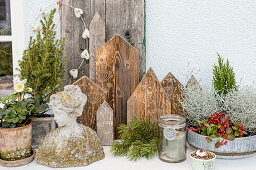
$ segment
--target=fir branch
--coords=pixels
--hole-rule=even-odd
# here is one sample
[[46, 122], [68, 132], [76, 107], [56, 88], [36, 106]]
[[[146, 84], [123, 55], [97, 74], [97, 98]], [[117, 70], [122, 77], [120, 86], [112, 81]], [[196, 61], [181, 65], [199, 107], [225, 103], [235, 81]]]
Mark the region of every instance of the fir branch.
[[112, 149], [112, 153], [116, 156], [127, 156], [130, 160], [134, 160], [135, 161], [141, 158], [145, 158], [149, 159], [153, 157], [158, 151], [158, 145], [160, 137], [159, 136], [159, 129], [157, 123], [153, 122], [150, 122], [149, 120], [142, 118], [137, 118], [133, 120], [132, 120], [130, 124], [129, 125], [125, 125], [123, 124], [118, 127], [121, 138], [121, 141], [115, 141], [111, 149]]

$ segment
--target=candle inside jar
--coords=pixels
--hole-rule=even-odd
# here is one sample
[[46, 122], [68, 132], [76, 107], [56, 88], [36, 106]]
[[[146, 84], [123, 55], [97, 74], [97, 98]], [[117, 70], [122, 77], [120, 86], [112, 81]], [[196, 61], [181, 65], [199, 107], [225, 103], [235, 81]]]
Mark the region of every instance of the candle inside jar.
[[185, 159], [186, 147], [186, 134], [185, 132], [177, 131], [176, 132], [176, 138], [172, 140], [169, 140], [165, 138], [163, 138], [163, 145], [161, 146], [165, 147], [161, 149], [163, 149], [162, 156], [164, 156], [168, 157], [168, 159], [178, 160], [182, 160]]
[[161, 142], [159, 148], [159, 156], [160, 160], [171, 163], [180, 162], [185, 160], [186, 158], [186, 120], [183, 116], [172, 114], [168, 114], [170, 115], [164, 115], [160, 117], [159, 122]]

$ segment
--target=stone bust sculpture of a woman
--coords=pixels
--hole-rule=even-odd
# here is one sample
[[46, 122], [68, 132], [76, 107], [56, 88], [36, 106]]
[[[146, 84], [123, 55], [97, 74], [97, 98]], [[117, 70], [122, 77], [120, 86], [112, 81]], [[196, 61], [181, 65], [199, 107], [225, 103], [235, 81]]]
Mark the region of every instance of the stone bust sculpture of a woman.
[[52, 109], [54, 114], [54, 118], [57, 123], [59, 128], [56, 129], [47, 134], [47, 135], [42, 143], [39, 148], [37, 156], [37, 163], [47, 166], [52, 167], [67, 167], [84, 166], [104, 158], [104, 152], [100, 142], [97, 136], [95, 131], [90, 128], [76, 122], [77, 117], [82, 115], [83, 108], [87, 101], [87, 96], [82, 93], [79, 86], [72, 85], [64, 86], [64, 91], [57, 94], [52, 95], [50, 98], [50, 102], [49, 104]]

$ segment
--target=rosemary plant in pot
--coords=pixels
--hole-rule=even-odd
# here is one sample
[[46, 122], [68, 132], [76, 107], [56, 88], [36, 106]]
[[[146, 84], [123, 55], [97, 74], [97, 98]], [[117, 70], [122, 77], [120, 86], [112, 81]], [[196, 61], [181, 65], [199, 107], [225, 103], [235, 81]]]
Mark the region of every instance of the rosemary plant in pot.
[[[26, 79], [28, 86], [32, 88], [31, 94], [35, 100], [35, 104], [47, 104], [51, 95], [58, 92], [62, 90], [62, 80], [64, 76], [64, 69], [66, 57], [63, 57], [64, 42], [64, 38], [60, 40], [56, 38], [55, 24], [53, 22], [54, 15], [57, 9], [53, 9], [48, 17], [44, 17], [41, 21], [41, 30], [38, 30], [36, 38], [30, 37], [30, 41], [28, 47], [24, 52], [23, 58], [19, 64], [20, 68], [20, 74], [21, 78]], [[52, 116], [44, 112], [38, 114], [34, 114], [33, 123], [33, 141], [32, 143], [34, 147], [38, 147], [47, 133], [55, 128], [55, 122]]]
[[32, 161], [35, 154], [34, 149], [33, 151], [31, 146], [32, 138], [32, 126], [31, 117], [33, 113], [38, 108], [32, 103], [33, 99], [25, 99], [25, 94], [31, 90], [25, 87], [26, 80], [22, 80], [16, 79], [14, 82], [15, 93], [9, 96], [6, 96], [0, 99], [1, 106], [0, 111], [0, 152], [1, 154], [0, 165], [5, 166], [19, 166], [24, 165]]
[[206, 88], [203, 89], [198, 85], [191, 86], [184, 89], [184, 99], [182, 102], [182, 108], [186, 111], [189, 124], [188, 135], [188, 143], [195, 148], [200, 148], [214, 152], [217, 156], [217, 158], [241, 158], [249, 156], [256, 152], [256, 145], [254, 144], [256, 141], [256, 122], [255, 124], [256, 116], [255, 114], [256, 110], [256, 89], [252, 86], [243, 86], [239, 87], [236, 85], [235, 76], [233, 69], [228, 62], [224, 63], [222, 58], [219, 55], [218, 64], [214, 66], [213, 71], [214, 76], [213, 81], [213, 88], [210, 90]]

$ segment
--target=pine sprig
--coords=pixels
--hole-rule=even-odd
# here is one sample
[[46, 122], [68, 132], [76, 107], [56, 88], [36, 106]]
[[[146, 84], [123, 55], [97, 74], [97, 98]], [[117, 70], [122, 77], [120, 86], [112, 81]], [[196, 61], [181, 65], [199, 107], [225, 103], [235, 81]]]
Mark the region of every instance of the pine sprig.
[[221, 94], [225, 95], [230, 91], [233, 89], [237, 89], [236, 81], [235, 78], [235, 74], [232, 67], [230, 65], [228, 59], [226, 63], [224, 63], [224, 59], [217, 53], [218, 57], [218, 65], [214, 65], [213, 68], [213, 82], [214, 88], [218, 93], [220, 96]]
[[44, 17], [40, 22], [42, 26], [42, 31], [38, 31], [36, 38], [30, 37], [30, 41], [28, 47], [24, 52], [22, 60], [19, 64], [20, 68], [20, 74], [22, 79], [27, 79], [27, 86], [33, 89], [32, 96], [39, 99], [40, 103], [44, 103], [49, 101], [49, 97], [53, 94], [57, 92], [62, 90], [62, 80], [64, 76], [65, 69], [64, 69], [66, 58], [67, 57], [63, 57], [64, 44], [65, 38], [58, 40], [56, 37], [55, 25], [53, 22], [54, 15], [57, 9], [52, 9], [48, 18]]
[[149, 159], [153, 157], [158, 151], [159, 135], [159, 130], [158, 125], [154, 122], [150, 122], [149, 120], [142, 118], [137, 118], [133, 120], [132, 120], [130, 124], [129, 125], [125, 125], [123, 124], [118, 127], [121, 139], [121, 141], [115, 141], [111, 149], [112, 149], [112, 153], [116, 156], [127, 156], [130, 160], [134, 160], [135, 161], [143, 157]]

